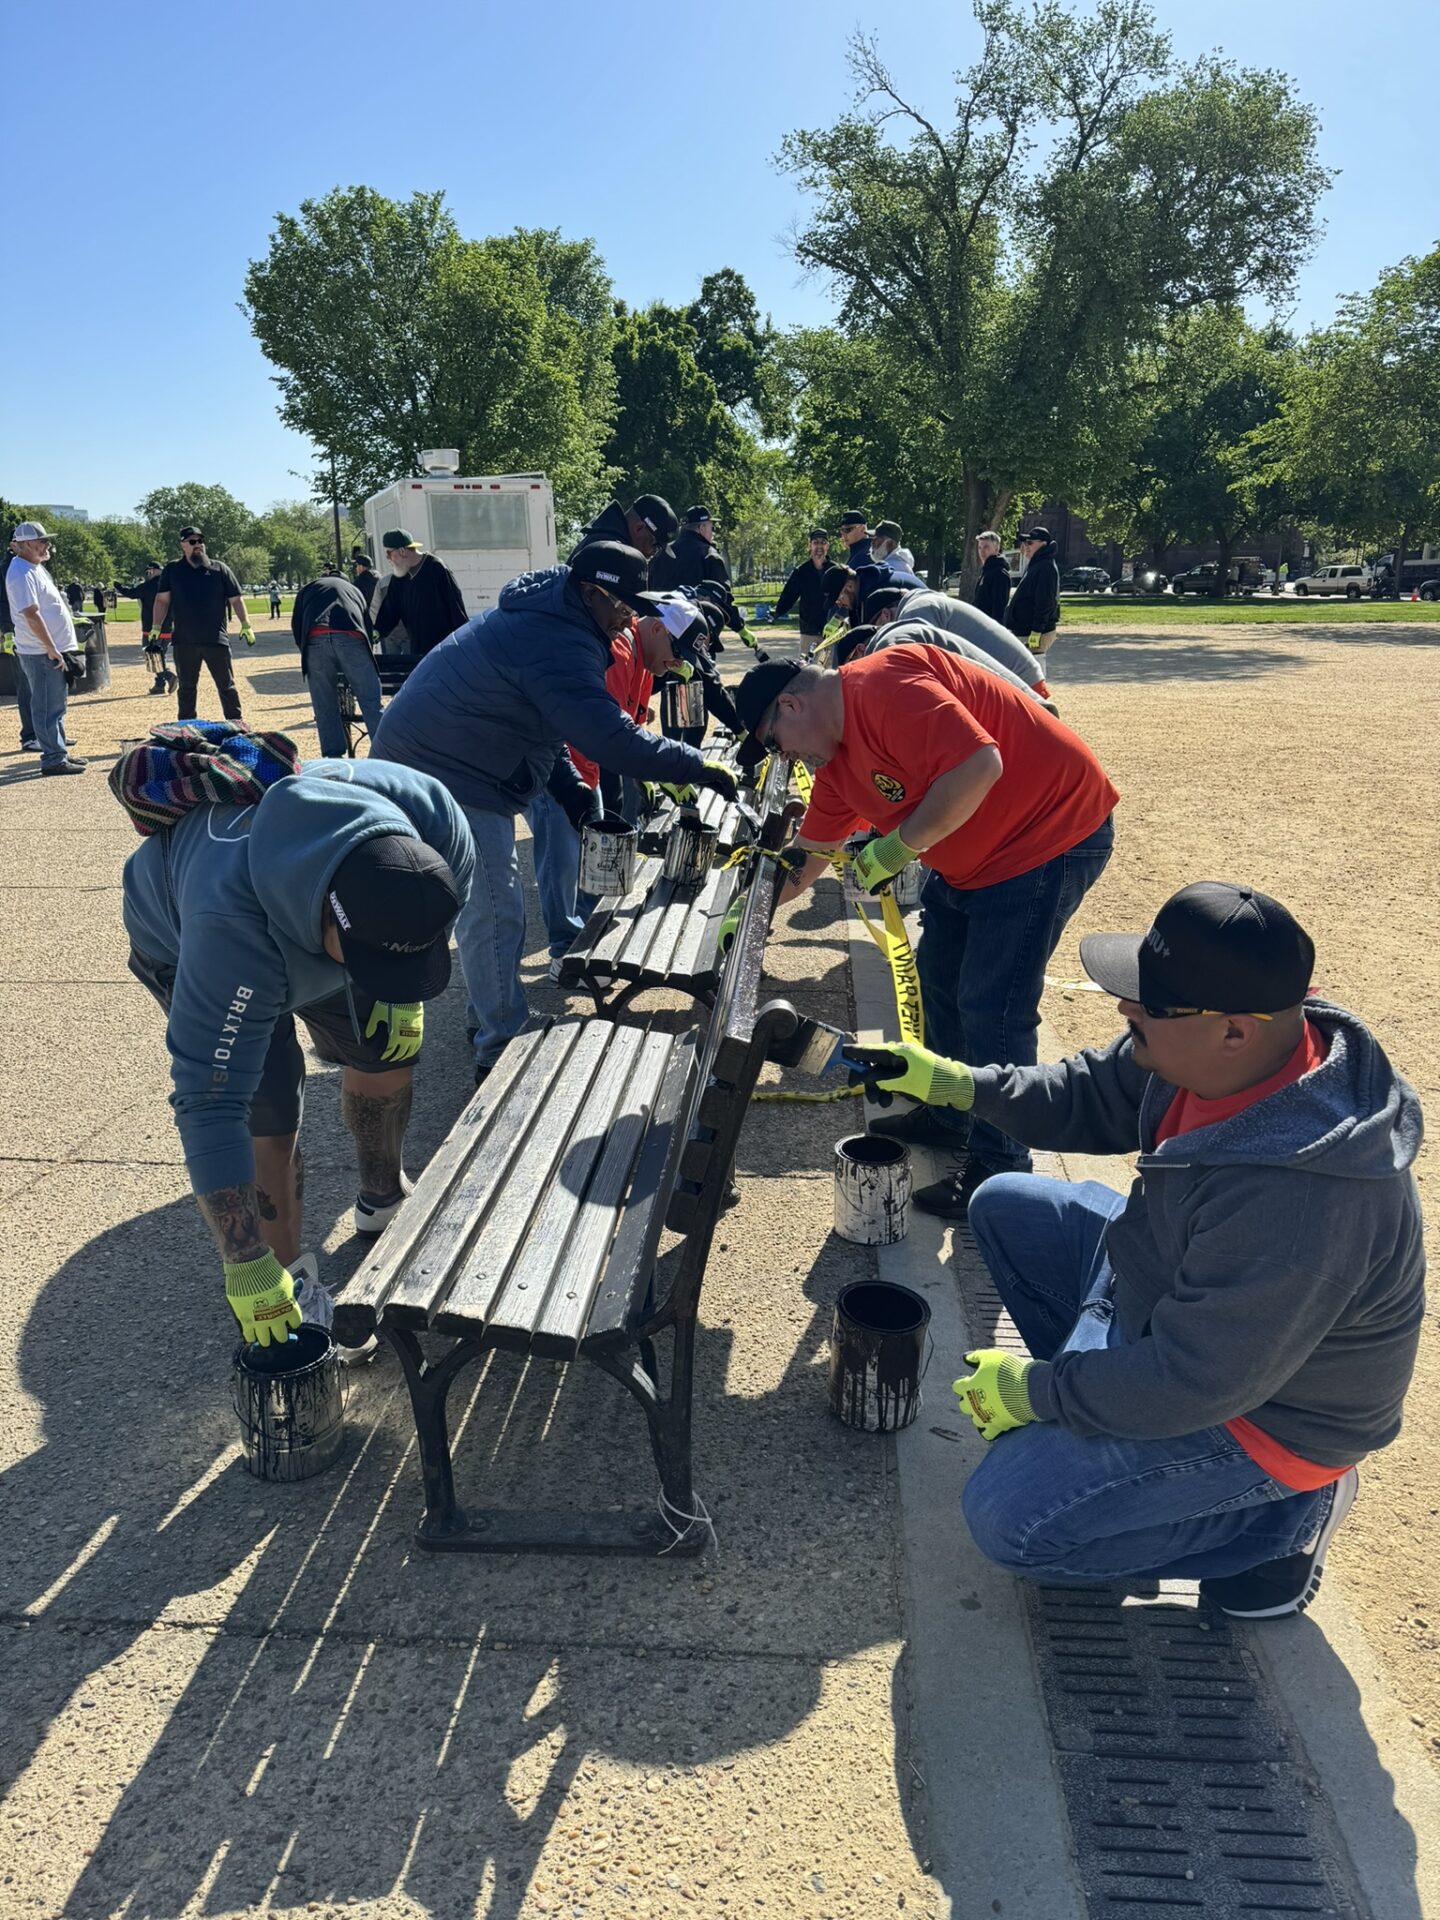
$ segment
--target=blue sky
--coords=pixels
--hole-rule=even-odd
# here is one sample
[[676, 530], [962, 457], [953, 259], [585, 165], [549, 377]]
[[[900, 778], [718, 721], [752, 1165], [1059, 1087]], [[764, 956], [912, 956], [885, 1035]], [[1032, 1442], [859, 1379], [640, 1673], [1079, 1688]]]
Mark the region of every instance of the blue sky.
[[[786, 129], [825, 124], [848, 98], [844, 46], [852, 27], [878, 16], [826, 0], [729, 0], [722, 6], [607, 7], [570, 0], [434, 0], [413, 9], [377, 0], [173, 4], [171, 0], [51, 0], [42, 24], [44, 61], [4, 69], [1, 119], [12, 176], [41, 187], [42, 214], [11, 219], [0, 327], [7, 378], [0, 417], [0, 495], [126, 513], [150, 487], [190, 480], [224, 484], [253, 507], [302, 492], [308, 446], [279, 425], [266, 366], [236, 305], [246, 263], [264, 252], [274, 215], [338, 184], [366, 183], [392, 196], [443, 187], [463, 231], [476, 236], [531, 224], [595, 237], [619, 293], [632, 303], [689, 298], [708, 269], [738, 267], [778, 325], [828, 318], [828, 289], [800, 277], [782, 238], [802, 202], [772, 158]], [[1325, 321], [1338, 294], [1368, 286], [1382, 267], [1436, 243], [1437, 164], [1419, 75], [1403, 49], [1430, 44], [1433, 19], [1417, 0], [1394, 0], [1367, 33], [1363, 17], [1334, 0], [1158, 0], [1157, 12], [1184, 57], [1218, 47], [1243, 64], [1284, 68], [1322, 115], [1322, 159], [1342, 171], [1323, 208], [1329, 231], [1298, 286], [1297, 320]], [[977, 36], [967, 0], [903, 0], [878, 13], [894, 76], [919, 104], [942, 115]]]

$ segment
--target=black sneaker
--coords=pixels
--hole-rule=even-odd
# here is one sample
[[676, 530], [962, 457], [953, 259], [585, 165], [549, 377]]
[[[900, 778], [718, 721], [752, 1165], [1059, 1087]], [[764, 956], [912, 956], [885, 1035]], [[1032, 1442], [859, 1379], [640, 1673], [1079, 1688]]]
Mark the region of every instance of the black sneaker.
[[20, 751], [27, 753], [39, 753], [43, 752], [42, 742], [34, 738], [28, 738], [21, 741]]
[[916, 1190], [913, 1196], [916, 1205], [925, 1211], [946, 1219], [961, 1221], [967, 1219], [970, 1200], [976, 1190], [985, 1180], [1012, 1169], [1000, 1167], [971, 1155], [959, 1173]]
[[933, 1109], [924, 1105], [918, 1105], [908, 1111], [870, 1121], [868, 1131], [912, 1145], [920, 1145], [959, 1154], [966, 1152], [966, 1136], [942, 1122]]
[[1303, 1612], [1318, 1594], [1329, 1543], [1353, 1505], [1358, 1491], [1358, 1471], [1352, 1467], [1334, 1485], [1329, 1511], [1308, 1548], [1233, 1576], [1199, 1581], [1200, 1597], [1228, 1616], [1245, 1619], [1281, 1618]]
[[53, 764], [41, 766], [40, 771], [43, 776], [80, 774], [87, 770], [87, 762], [72, 756]]

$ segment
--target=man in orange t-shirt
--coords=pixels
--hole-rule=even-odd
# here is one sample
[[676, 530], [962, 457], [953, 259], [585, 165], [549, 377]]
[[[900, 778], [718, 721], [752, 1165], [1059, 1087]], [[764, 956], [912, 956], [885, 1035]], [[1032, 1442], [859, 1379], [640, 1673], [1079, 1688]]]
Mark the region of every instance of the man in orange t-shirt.
[[[850, 661], [839, 670], [772, 662], [751, 671], [736, 695], [741, 718], [760, 744], [803, 759], [820, 769], [796, 845], [813, 853], [789, 884], [787, 898], [825, 871], [824, 854], [869, 824], [881, 832], [854, 860], [857, 880], [874, 891], [916, 857], [932, 870], [922, 895], [923, 932], [916, 952], [928, 1038], [943, 1056], [1033, 1064], [1045, 967], [1064, 928], [1110, 858], [1116, 790], [1086, 743], [1023, 690], [958, 655], [931, 645], [906, 645]], [[946, 1218], [964, 1218], [974, 1188], [994, 1173], [1029, 1169], [1030, 1151], [987, 1121], [924, 1105], [882, 1129], [913, 1142], [969, 1152], [962, 1170], [916, 1193], [917, 1204]]]

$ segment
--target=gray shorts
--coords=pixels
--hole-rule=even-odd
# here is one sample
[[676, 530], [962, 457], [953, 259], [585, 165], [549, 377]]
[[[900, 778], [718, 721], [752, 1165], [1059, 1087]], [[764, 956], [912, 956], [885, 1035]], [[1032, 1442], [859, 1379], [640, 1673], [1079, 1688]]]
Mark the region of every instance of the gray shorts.
[[[295, 1017], [302, 1020], [320, 1059], [364, 1073], [389, 1073], [395, 1066], [380, 1059], [389, 1042], [389, 1028], [381, 1027], [371, 1039], [357, 1038], [346, 993], [342, 990], [319, 1002], [282, 1015], [275, 1025], [264, 1063], [261, 1080], [253, 1096], [247, 1124], [252, 1138], [297, 1134], [301, 1123], [306, 1070], [304, 1053], [295, 1030]], [[169, 1014], [176, 972], [172, 965], [149, 958], [132, 947], [128, 960], [129, 969]], [[363, 1037], [376, 1001], [358, 990], [354, 994], [356, 1022]]]

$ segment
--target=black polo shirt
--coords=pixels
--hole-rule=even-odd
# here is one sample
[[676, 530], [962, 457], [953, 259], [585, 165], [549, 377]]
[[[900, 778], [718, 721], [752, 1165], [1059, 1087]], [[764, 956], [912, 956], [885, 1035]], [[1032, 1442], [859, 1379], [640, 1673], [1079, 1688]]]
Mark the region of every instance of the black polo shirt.
[[227, 644], [228, 601], [242, 592], [232, 570], [223, 562], [208, 559], [204, 567], [197, 568], [184, 558], [169, 563], [161, 573], [158, 591], [171, 594], [170, 621], [174, 641], [194, 645]]

